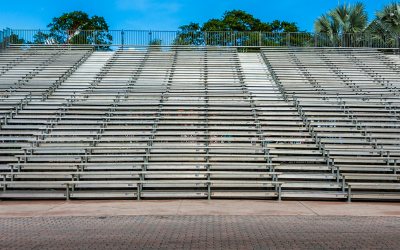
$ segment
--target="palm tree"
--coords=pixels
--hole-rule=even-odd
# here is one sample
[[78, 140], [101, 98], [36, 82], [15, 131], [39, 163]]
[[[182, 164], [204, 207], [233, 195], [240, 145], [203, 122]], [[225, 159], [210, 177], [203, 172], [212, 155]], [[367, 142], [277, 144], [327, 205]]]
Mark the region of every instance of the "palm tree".
[[335, 34], [340, 33], [357, 33], [363, 31], [368, 21], [368, 16], [365, 9], [367, 9], [363, 3], [358, 2], [352, 6], [349, 4], [347, 6], [345, 2], [343, 5], [339, 5], [335, 8], [331, 10], [327, 13], [318, 18], [314, 23], [315, 31], [319, 33], [331, 33]]
[[382, 26], [383, 29], [389, 32], [394, 33], [400, 33], [400, 4], [395, 1], [393, 2], [392, 2], [387, 5], [383, 6], [381, 11], [375, 11], [375, 16], [379, 22]]
[[375, 11], [375, 19], [366, 26], [363, 32], [371, 34], [371, 38], [372, 46], [389, 48], [392, 47], [396, 47], [396, 43], [398, 43], [400, 31], [400, 4], [395, 1], [383, 6], [381, 11]]
[[[354, 37], [344, 34], [355, 33], [361, 33], [365, 28], [368, 22], [368, 16], [365, 9], [367, 9], [363, 3], [357, 2], [356, 4], [350, 5], [343, 4], [338, 6], [317, 18], [318, 19], [314, 22], [314, 26], [316, 33], [320, 33], [319, 35], [325, 42], [332, 43], [335, 45], [349, 46], [350, 42], [354, 42]], [[339, 34], [343, 34], [340, 38], [339, 39]]]

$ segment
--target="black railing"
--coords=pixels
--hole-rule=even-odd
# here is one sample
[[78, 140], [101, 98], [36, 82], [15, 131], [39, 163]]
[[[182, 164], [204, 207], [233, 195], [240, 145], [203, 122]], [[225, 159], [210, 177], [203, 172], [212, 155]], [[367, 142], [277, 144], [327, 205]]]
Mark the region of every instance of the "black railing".
[[82, 44], [94, 45], [106, 48], [109, 46], [148, 45], [169, 46], [179, 45], [196, 46], [209, 46], [253, 47], [276, 46], [317, 47], [361, 47], [384, 48], [399, 48], [399, 34], [385, 34], [359, 33], [345, 34], [328, 34], [307, 32], [293, 33], [263, 32], [250, 31], [246, 32], [230, 31], [193, 31], [189, 32], [173, 31], [131, 30], [93, 30], [71, 31], [29, 30], [18, 30], [4, 29], [0, 34], [0, 48], [4, 48], [8, 44]]

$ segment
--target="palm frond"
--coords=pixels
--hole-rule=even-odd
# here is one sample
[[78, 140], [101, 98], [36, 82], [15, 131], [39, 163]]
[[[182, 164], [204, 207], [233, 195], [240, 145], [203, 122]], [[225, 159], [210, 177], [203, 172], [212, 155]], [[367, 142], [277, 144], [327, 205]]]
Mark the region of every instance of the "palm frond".
[[348, 29], [345, 33], [357, 33], [363, 30], [367, 24], [368, 22], [368, 15], [366, 11], [365, 5], [362, 3], [358, 2], [350, 8], [349, 17], [349, 25]]
[[378, 21], [379, 20], [383, 27], [387, 30], [394, 33], [400, 33], [400, 4], [395, 1], [393, 2], [392, 2], [387, 5], [383, 6], [381, 11], [377, 11], [376, 10], [375, 15]]
[[316, 21], [314, 23], [314, 27], [316, 32], [321, 33], [333, 33], [331, 22], [328, 16], [327, 15], [323, 15], [319, 17], [318, 17]]
[[375, 19], [365, 26], [363, 30], [361, 32], [365, 33], [369, 33], [380, 34], [387, 33], [387, 31], [383, 25], [382, 25], [380, 21]]

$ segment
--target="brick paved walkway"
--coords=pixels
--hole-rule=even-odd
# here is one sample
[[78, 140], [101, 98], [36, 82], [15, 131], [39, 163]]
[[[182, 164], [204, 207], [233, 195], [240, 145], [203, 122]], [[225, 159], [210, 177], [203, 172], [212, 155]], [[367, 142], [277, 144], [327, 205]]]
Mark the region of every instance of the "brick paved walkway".
[[358, 217], [336, 216], [206, 216], [202, 215], [190, 216], [126, 216], [104, 217], [44, 217], [10, 218], [0, 219], [0, 249], [183, 249], [309, 249], [314, 248], [321, 249], [398, 249], [400, 245], [400, 217]]

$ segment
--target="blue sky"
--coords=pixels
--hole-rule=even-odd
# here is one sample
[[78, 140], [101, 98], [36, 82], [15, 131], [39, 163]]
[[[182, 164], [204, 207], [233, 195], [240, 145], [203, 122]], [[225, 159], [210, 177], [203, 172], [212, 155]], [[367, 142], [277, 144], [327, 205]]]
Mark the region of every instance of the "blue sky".
[[[63, 13], [78, 10], [86, 12], [90, 15], [97, 15], [105, 18], [111, 29], [142, 30], [176, 30], [179, 26], [193, 22], [203, 23], [212, 18], [220, 18], [224, 11], [236, 9], [244, 10], [264, 22], [269, 22], [278, 19], [297, 23], [302, 30], [313, 31], [313, 21], [319, 16], [338, 4], [338, 0], [303, 1], [297, 0], [284, 0], [263, 1], [245, 0], [205, 0], [199, 1], [167, 0], [99, 0], [95, 1], [89, 0], [48, 1], [44, 0], [19, 0], [11, 1], [1, 0], [0, 15], [0, 29], [7, 27], [15, 29], [44, 29], [53, 17], [62, 15]], [[387, 4], [390, 0], [379, 1], [375, 0], [364, 0], [371, 19], [376, 9], [381, 9], [383, 4]], [[340, 4], [345, 1], [339, 0]]]

